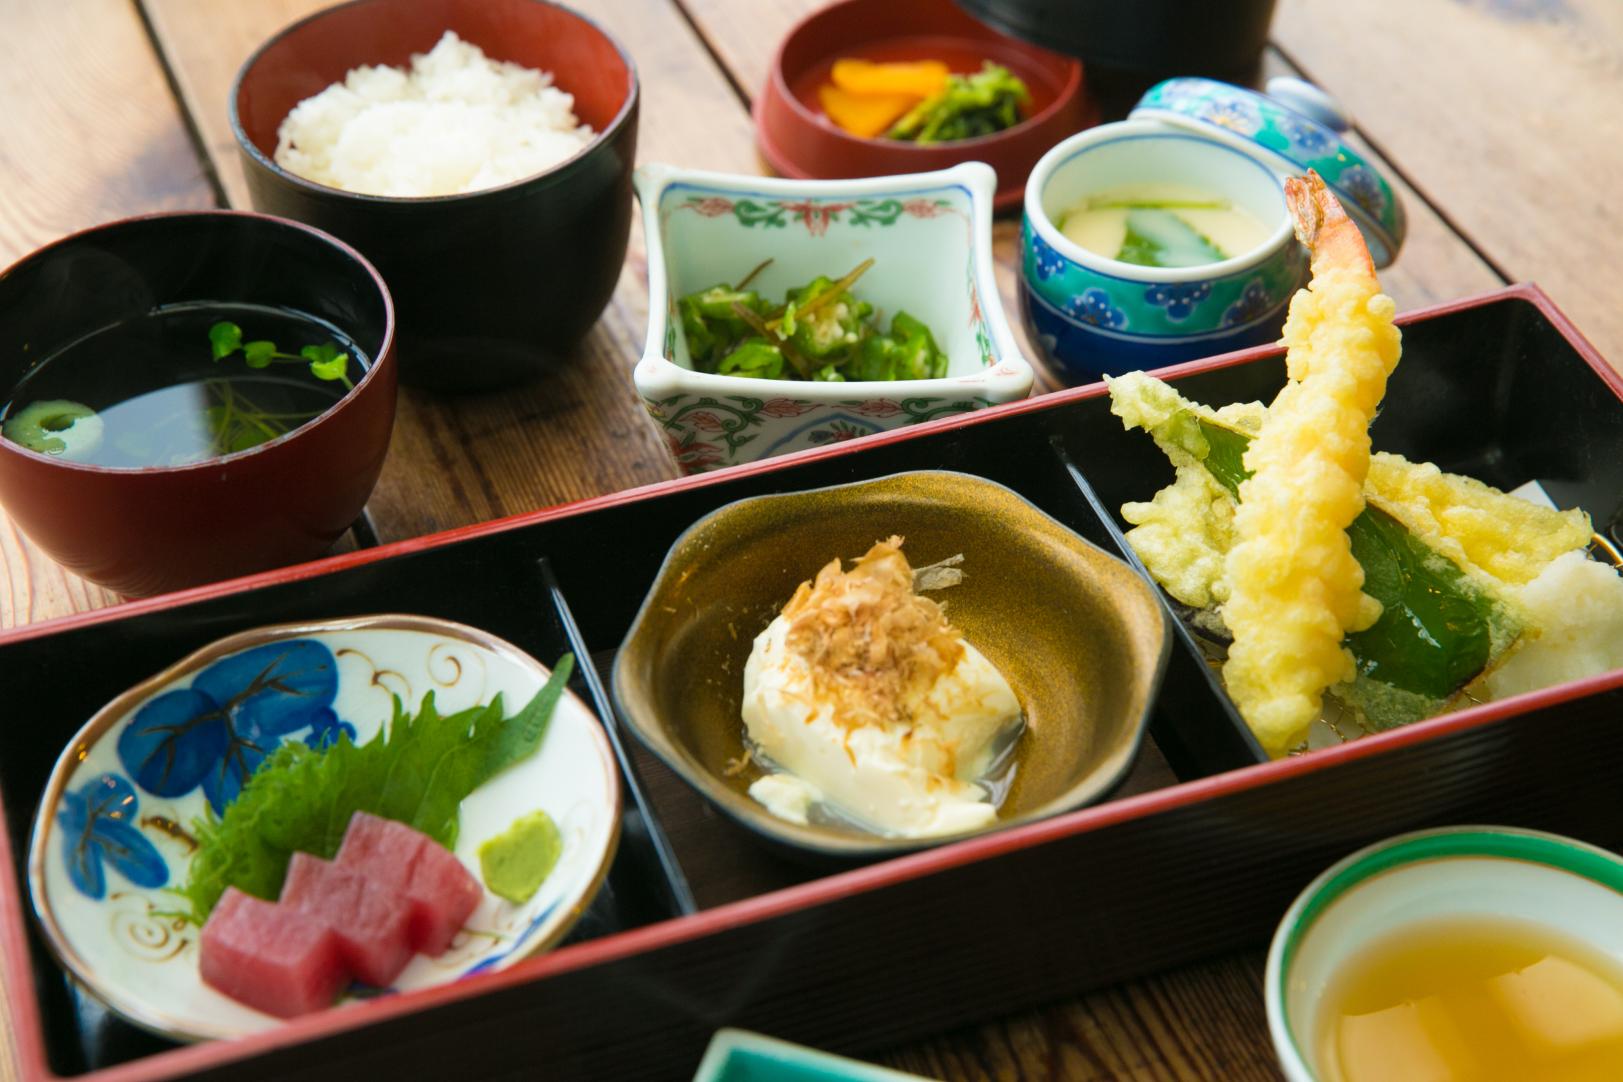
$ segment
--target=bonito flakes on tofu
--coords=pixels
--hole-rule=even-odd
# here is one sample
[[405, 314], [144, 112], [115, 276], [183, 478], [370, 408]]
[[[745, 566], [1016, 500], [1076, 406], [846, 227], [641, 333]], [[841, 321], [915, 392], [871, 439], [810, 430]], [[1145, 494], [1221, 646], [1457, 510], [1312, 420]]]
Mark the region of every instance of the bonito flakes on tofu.
[[1623, 579], [1611, 565], [1586, 558], [1592, 526], [1583, 510], [1552, 510], [1426, 463], [1371, 451], [1368, 430], [1399, 355], [1399, 337], [1360, 235], [1316, 175], [1286, 183], [1297, 234], [1313, 250], [1312, 281], [1293, 298], [1284, 334], [1289, 382], [1269, 407], [1254, 402], [1209, 409], [1143, 372], [1108, 379], [1113, 411], [1127, 427], [1148, 431], [1173, 465], [1177, 478], [1148, 501], [1123, 504], [1128, 541], [1158, 583], [1187, 610], [1185, 616], [1221, 665], [1228, 693], [1264, 748], [1274, 757], [1306, 745], [1309, 731], [1346, 738], [1337, 718], [1368, 732], [1404, 724], [1464, 705], [1623, 667]]

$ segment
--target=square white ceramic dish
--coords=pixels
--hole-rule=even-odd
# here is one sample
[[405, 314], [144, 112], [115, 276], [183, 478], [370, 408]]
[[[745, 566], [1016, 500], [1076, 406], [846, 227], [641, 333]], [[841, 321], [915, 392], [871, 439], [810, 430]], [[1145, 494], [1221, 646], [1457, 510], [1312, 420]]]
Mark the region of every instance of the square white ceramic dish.
[[[635, 174], [648, 248], [650, 315], [645, 351], [635, 370], [635, 384], [683, 472], [696, 473], [853, 438], [1025, 397], [1033, 382], [1033, 367], [1017, 348], [1002, 310], [993, 274], [991, 216], [996, 174], [983, 163], [969, 163], [938, 172], [841, 181], [787, 180], [684, 170], [660, 164], [644, 165]], [[856, 291], [888, 318], [900, 308], [926, 323], [949, 358], [947, 375], [939, 379], [826, 383], [724, 376], [693, 370], [676, 310], [677, 298], [719, 283], [737, 282], [765, 260], [773, 260], [751, 283], [765, 296], [778, 297], [820, 274], [838, 278], [870, 256], [875, 261]]]

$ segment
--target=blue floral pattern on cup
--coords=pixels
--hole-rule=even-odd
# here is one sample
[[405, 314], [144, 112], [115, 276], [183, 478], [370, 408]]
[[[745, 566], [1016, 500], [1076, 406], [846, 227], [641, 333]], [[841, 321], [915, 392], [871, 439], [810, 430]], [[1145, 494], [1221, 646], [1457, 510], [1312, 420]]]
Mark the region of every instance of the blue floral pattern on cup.
[[201, 670], [188, 688], [167, 691], [144, 704], [118, 738], [117, 751], [121, 764], [144, 790], [159, 796], [179, 797], [201, 786], [214, 812], [221, 813], [284, 735], [312, 726], [322, 735], [344, 727], [330, 708], [339, 686], [334, 655], [323, 643], [306, 639], [296, 639], [259, 646], [224, 658]]
[[106, 894], [105, 862], [136, 887], [157, 888], [167, 884], [169, 877], [167, 863], [136, 825], [139, 802], [134, 788], [127, 779], [112, 773], [99, 774], [78, 791], [64, 791], [57, 812], [57, 823], [62, 829], [62, 850], [68, 877], [76, 889], [89, 898], [99, 900]]
[[1112, 302], [1110, 294], [1101, 288], [1089, 288], [1082, 293], [1069, 298], [1063, 307], [1067, 314], [1087, 324], [1108, 329], [1124, 329], [1128, 323], [1127, 314]]
[[1243, 98], [1209, 98], [1201, 104], [1199, 115], [1204, 119], [1244, 135], [1253, 135], [1262, 129], [1264, 122], [1260, 111], [1254, 103]]
[[1341, 171], [1337, 186], [1350, 194], [1358, 204], [1378, 215], [1384, 211], [1386, 206], [1386, 195], [1383, 191], [1384, 186], [1372, 170], [1362, 165], [1352, 165]]
[[1045, 280], [1062, 272], [1067, 265], [1067, 260], [1053, 247], [1031, 232], [1028, 222], [1024, 226], [1025, 240], [1032, 248], [1034, 267], [1038, 277]]
[[1199, 304], [1211, 295], [1213, 286], [1211, 280], [1191, 283], [1176, 284], [1162, 283], [1152, 284], [1145, 289], [1144, 298], [1148, 304], [1165, 309], [1168, 321], [1176, 323], [1186, 320]]
[[1238, 299], [1225, 310], [1220, 325], [1222, 327], [1232, 327], [1248, 323], [1262, 316], [1270, 309], [1274, 302], [1262, 278], [1254, 278], [1246, 284]]
[[[1406, 234], [1406, 218], [1402, 205], [1388, 183], [1360, 152], [1329, 128], [1271, 98], [1241, 87], [1207, 79], [1187, 77], [1163, 81], [1147, 91], [1130, 114], [1133, 118], [1166, 120], [1168, 114], [1223, 128], [1245, 137], [1260, 149], [1285, 160], [1273, 164], [1300, 173], [1312, 167], [1337, 194], [1365, 232], [1378, 267], [1392, 261]], [[1188, 128], [1187, 121], [1172, 121]]]
[[1279, 120], [1278, 127], [1289, 143], [1303, 155], [1315, 158], [1335, 154], [1335, 138], [1326, 128], [1311, 119], [1285, 116]]

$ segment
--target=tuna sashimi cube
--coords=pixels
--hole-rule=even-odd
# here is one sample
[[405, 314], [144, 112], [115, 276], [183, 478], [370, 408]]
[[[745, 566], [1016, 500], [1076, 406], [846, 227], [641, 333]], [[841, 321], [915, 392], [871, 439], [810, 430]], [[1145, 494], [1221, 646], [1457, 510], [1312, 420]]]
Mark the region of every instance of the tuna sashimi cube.
[[292, 856], [280, 901], [327, 923], [337, 936], [341, 955], [358, 981], [381, 988], [394, 981], [414, 953], [408, 936], [412, 908], [400, 894], [377, 885], [360, 873], [299, 851]]
[[349, 970], [341, 958], [338, 941], [329, 926], [302, 911], [259, 899], [230, 887], [213, 909], [200, 937], [200, 971], [204, 983], [257, 1010], [284, 1018], [327, 1008], [349, 980]]
[[419, 950], [431, 956], [440, 954], [448, 948], [457, 933], [482, 900], [483, 888], [452, 852], [428, 839], [414, 864], [407, 888], [407, 895], [417, 907], [416, 926], [421, 935]]
[[482, 898], [483, 888], [453, 854], [424, 834], [404, 824], [358, 811], [350, 820], [336, 862], [369, 877], [375, 884], [398, 892], [412, 906], [411, 941], [414, 949], [431, 956], [442, 954]]

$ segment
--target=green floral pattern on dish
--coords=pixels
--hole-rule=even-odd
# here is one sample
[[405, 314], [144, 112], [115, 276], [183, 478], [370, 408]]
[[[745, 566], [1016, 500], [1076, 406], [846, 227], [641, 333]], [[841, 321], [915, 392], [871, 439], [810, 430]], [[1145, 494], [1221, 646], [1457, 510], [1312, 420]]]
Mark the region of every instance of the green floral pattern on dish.
[[719, 217], [730, 214], [744, 227], [785, 228], [792, 222], [800, 223], [812, 236], [822, 236], [832, 224], [885, 227], [893, 225], [904, 215], [916, 218], [933, 218], [945, 214], [962, 214], [949, 200], [922, 197], [842, 200], [812, 199], [788, 200], [741, 197], [731, 198], [720, 195], [689, 195], [675, 209], [692, 211], [706, 217]]
[[905, 425], [976, 410], [994, 404], [981, 396], [945, 402], [937, 398], [883, 398], [843, 400], [832, 407], [846, 414], [815, 422], [785, 437], [778, 431], [783, 421], [828, 410], [829, 406], [786, 397], [761, 398], [731, 395], [720, 396], [679, 394], [656, 402], [644, 402], [648, 412], [661, 426], [672, 454], [685, 473], [702, 472], [751, 460], [754, 456], [740, 453], [744, 446], [764, 436], [791, 444], [772, 452], [781, 453], [843, 441]]

